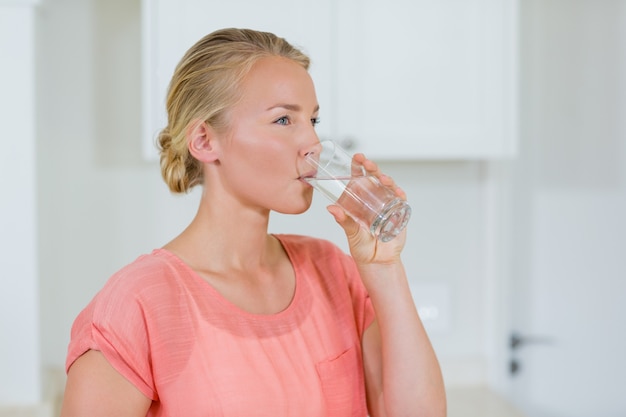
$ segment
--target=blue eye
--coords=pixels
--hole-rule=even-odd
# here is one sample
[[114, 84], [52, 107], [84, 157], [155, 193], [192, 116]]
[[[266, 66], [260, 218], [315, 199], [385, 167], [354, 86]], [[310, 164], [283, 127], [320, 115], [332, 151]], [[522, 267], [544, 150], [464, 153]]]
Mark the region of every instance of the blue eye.
[[281, 125], [288, 125], [290, 121], [289, 117], [287, 116], [283, 116], [276, 120], [275, 123]]
[[318, 125], [320, 122], [320, 118], [318, 117], [313, 118], [309, 119], [311, 120], [311, 124], [314, 126]]

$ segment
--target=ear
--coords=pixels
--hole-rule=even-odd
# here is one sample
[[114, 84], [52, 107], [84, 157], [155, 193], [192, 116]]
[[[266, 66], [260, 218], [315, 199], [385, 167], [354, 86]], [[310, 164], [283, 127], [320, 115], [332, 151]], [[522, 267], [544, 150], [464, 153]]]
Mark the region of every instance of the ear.
[[212, 162], [218, 159], [218, 153], [215, 146], [216, 142], [216, 135], [213, 129], [203, 120], [194, 120], [188, 125], [186, 133], [188, 148], [192, 156], [201, 162]]

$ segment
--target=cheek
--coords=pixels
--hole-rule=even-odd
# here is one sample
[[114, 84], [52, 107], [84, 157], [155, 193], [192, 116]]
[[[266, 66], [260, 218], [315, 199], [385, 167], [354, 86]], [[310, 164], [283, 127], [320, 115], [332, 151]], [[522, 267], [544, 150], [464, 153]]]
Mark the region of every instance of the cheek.
[[231, 137], [230, 145], [226, 151], [228, 159], [224, 161], [230, 165], [228, 169], [231, 175], [245, 175], [250, 183], [257, 184], [261, 181], [281, 181], [293, 179], [297, 172], [297, 150], [290, 149], [288, 139], [276, 136], [276, 132], [262, 129], [240, 128]]
[[227, 175], [231, 183], [242, 192], [246, 194], [255, 194], [259, 192], [269, 192], [272, 194], [282, 187], [284, 187], [286, 182], [293, 180], [293, 175], [285, 158], [281, 158], [279, 154], [268, 152], [254, 152], [251, 148], [241, 152], [235, 160], [231, 160], [229, 166]]
[[296, 158], [282, 147], [276, 146], [270, 143], [266, 145], [261, 147], [257, 146], [246, 149], [245, 157], [252, 169], [257, 171], [260, 176], [292, 177], [292, 170], [296, 165]]

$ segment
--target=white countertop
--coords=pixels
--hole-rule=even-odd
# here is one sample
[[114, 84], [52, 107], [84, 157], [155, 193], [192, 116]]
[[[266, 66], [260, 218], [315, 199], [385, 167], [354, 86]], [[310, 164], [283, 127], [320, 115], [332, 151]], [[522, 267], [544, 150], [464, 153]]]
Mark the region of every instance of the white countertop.
[[472, 386], [468, 387], [455, 387], [446, 389], [448, 406], [448, 417], [525, 417], [520, 411], [515, 408], [507, 401], [497, 394], [485, 387], [477, 386]]

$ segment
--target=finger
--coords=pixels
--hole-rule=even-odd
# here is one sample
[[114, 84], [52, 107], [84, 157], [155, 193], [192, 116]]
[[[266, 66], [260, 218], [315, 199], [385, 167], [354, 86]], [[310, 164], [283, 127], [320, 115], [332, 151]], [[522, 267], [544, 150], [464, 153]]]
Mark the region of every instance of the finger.
[[358, 164], [364, 167], [369, 174], [377, 176], [381, 173], [377, 164], [373, 161], [366, 158], [364, 154], [358, 153], [353, 156], [353, 160]]
[[395, 187], [395, 191], [396, 195], [398, 195], [401, 199], [406, 200], [407, 200], [407, 195], [405, 191], [401, 188], [399, 187]]
[[358, 232], [360, 226], [349, 216], [346, 213], [340, 206], [336, 205], [331, 205], [326, 208], [333, 216], [335, 220], [344, 230], [348, 237]]
[[405, 200], [406, 200], [407, 196], [406, 197], [406, 192], [396, 184], [392, 177], [389, 176], [385, 174], [381, 174], [378, 178], [381, 183], [382, 184], [391, 189], [401, 198]]
[[327, 207], [327, 210], [332, 214], [334, 218], [337, 223], [343, 223], [348, 216], [347, 215], [343, 209], [337, 205], [331, 205]]
[[377, 177], [380, 182], [387, 187], [393, 189], [396, 194], [403, 199], [406, 200], [406, 194], [395, 182], [392, 177], [383, 173], [375, 162], [368, 159], [362, 153], [358, 153], [354, 155], [354, 161], [362, 165], [370, 175]]
[[392, 177], [389, 176], [385, 174], [381, 174], [378, 178], [381, 183], [386, 186], [394, 189], [397, 188], [397, 187]]

